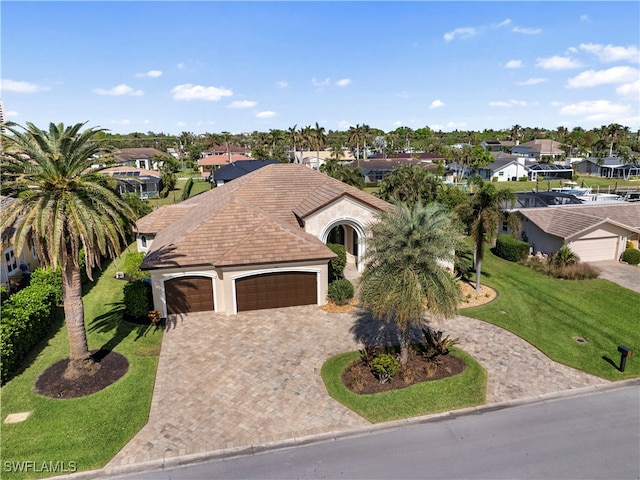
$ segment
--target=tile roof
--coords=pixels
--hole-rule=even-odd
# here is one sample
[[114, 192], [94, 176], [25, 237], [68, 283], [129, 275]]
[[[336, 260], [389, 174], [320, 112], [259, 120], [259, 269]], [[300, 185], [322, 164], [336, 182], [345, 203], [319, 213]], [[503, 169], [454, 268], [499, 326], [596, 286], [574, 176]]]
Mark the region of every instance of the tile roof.
[[255, 160], [242, 154], [233, 154], [230, 156], [227, 154], [216, 154], [202, 158], [197, 161], [198, 165], [202, 166], [219, 165], [224, 165], [235, 162]]
[[142, 265], [147, 269], [194, 265], [212, 265], [223, 266], [333, 258], [334, 254], [316, 237], [305, 232], [298, 220], [345, 195], [354, 198], [377, 210], [392, 208], [390, 204], [326, 175], [299, 164], [278, 164], [266, 166], [228, 183], [180, 203], [162, 208], [139, 220], [137, 226], [139, 233], [158, 233]]
[[531, 221], [544, 231], [555, 236], [565, 239], [571, 238], [590, 228], [607, 221], [640, 232], [640, 204], [634, 203], [623, 203], [614, 205], [610, 204], [604, 205], [575, 206], [540, 208], [520, 209], [519, 211], [523, 216]]
[[165, 157], [169, 157], [169, 154], [160, 150], [153, 148], [123, 148], [114, 152], [115, 161], [120, 163], [138, 159], [152, 159], [154, 155], [159, 155]]

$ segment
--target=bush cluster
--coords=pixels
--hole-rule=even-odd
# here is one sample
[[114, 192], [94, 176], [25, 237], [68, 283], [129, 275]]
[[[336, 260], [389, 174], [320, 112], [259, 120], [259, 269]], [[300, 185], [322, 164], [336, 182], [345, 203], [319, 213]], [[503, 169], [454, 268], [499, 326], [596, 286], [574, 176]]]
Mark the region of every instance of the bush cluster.
[[335, 253], [337, 257], [331, 260], [329, 266], [329, 282], [332, 282], [343, 277], [344, 275], [343, 273], [347, 263], [346, 256], [346, 250], [344, 246], [339, 244], [333, 244], [331, 243], [326, 246]]
[[183, 190], [181, 198], [183, 201], [189, 198], [194, 182], [192, 177], [190, 177], [187, 181], [183, 189]]
[[636, 265], [640, 264], [640, 250], [633, 248], [628, 248], [623, 252], [622, 259], [623, 261], [631, 265]]
[[576, 263], [568, 265], [557, 265], [551, 260], [543, 259], [535, 257], [531, 257], [526, 261], [525, 265], [539, 272], [555, 278], [560, 278], [568, 280], [579, 280], [594, 279], [599, 277], [600, 273], [599, 269], [587, 263]]
[[514, 262], [524, 262], [527, 258], [529, 254], [530, 248], [529, 244], [526, 242], [518, 240], [509, 235], [504, 234], [497, 237], [495, 251], [497, 256], [506, 260]]
[[45, 283], [35, 283], [10, 296], [2, 305], [2, 322], [0, 326], [0, 354], [1, 364], [0, 371], [3, 384], [7, 379], [9, 373], [13, 371], [35, 345], [46, 336], [48, 329], [55, 320], [58, 292], [56, 286]]
[[30, 286], [41, 285], [49, 285], [54, 287], [56, 291], [56, 305], [62, 305], [63, 301], [62, 282], [62, 277], [60, 268], [55, 273], [51, 267], [38, 267], [30, 275]]
[[149, 273], [140, 269], [140, 266], [145, 256], [145, 252], [130, 252], [124, 257], [123, 270], [124, 274], [128, 277], [134, 280], [140, 280], [150, 277]]
[[152, 294], [151, 285], [147, 282], [143, 280], [135, 280], [137, 281], [127, 283], [123, 289], [124, 297], [124, 303], [126, 312], [130, 317], [135, 319], [148, 318], [149, 311], [152, 309]]
[[354, 288], [352, 284], [347, 278], [341, 278], [336, 280], [329, 284], [327, 298], [337, 305], [346, 305], [353, 298], [354, 294]]

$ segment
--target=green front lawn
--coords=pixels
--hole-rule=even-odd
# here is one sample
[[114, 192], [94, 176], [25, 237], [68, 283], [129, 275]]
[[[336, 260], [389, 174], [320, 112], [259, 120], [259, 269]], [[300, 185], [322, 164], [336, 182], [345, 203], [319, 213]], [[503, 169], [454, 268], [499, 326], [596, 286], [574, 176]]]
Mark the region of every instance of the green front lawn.
[[322, 367], [321, 374], [329, 395], [366, 419], [374, 423], [424, 415], [484, 404], [486, 395], [486, 373], [482, 366], [461, 349], [453, 348], [450, 354], [457, 356], [465, 360], [467, 367], [462, 373], [445, 379], [420, 383], [403, 389], [368, 395], [355, 394], [346, 388], [341, 379], [342, 373], [350, 363], [359, 358], [359, 352], [350, 352], [331, 357]]
[[1, 388], [2, 420], [10, 413], [31, 412], [27, 420], [21, 423], [0, 425], [2, 445], [2, 478], [29, 478], [51, 476], [50, 472], [35, 473], [33, 468], [26, 472], [18, 473], [8, 471], [6, 462], [35, 461], [40, 470], [42, 462], [63, 462], [67, 469], [73, 461], [79, 470], [95, 469], [105, 465], [147, 422], [163, 330], [151, 327], [139, 326], [122, 321], [120, 310], [124, 281], [115, 279], [116, 268], [112, 262], [88, 289], [84, 297], [85, 315], [90, 349], [113, 349], [126, 357], [129, 363], [128, 373], [113, 385], [93, 395], [75, 399], [61, 400], [44, 397], [34, 393], [34, 385], [39, 375], [52, 364], [68, 356], [69, 350], [66, 330], [61, 319], [52, 329], [50, 338], [44, 340], [36, 349], [37, 355], [25, 369]]
[[[498, 290], [498, 298], [487, 305], [460, 310], [460, 314], [480, 319], [504, 328], [518, 335], [558, 362], [609, 380], [618, 380], [640, 376], [640, 294], [603, 279], [573, 281], [550, 278], [523, 266], [500, 259], [487, 250], [482, 266], [481, 282]], [[625, 372], [618, 371], [620, 356], [617, 350], [618, 345], [625, 345], [638, 353], [628, 359]], [[585, 338], [586, 343], [576, 342], [577, 337]]]

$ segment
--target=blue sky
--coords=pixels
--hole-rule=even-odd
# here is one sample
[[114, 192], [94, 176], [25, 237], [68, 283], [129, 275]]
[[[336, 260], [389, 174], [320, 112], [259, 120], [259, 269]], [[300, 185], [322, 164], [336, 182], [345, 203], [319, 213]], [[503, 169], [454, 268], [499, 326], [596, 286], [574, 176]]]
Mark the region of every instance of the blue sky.
[[615, 122], [635, 130], [640, 128], [640, 2], [207, 2], [23, 2], [3, 0], [1, 6], [1, 93], [6, 119], [22, 124], [32, 122], [44, 129], [50, 122], [72, 124], [83, 122], [119, 133], [154, 131], [168, 134], [266, 131], [318, 123], [328, 130], [344, 130], [361, 123], [387, 131], [403, 126], [447, 131], [460, 130], [508, 129], [514, 125], [554, 129], [558, 126], [592, 128]]

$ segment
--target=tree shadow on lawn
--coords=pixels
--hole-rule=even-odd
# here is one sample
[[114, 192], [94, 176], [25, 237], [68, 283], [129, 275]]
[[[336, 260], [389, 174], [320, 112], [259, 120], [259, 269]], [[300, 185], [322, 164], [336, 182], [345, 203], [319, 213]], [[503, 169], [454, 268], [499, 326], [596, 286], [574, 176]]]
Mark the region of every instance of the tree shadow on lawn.
[[90, 324], [87, 332], [107, 334], [113, 332], [112, 337], [98, 349], [103, 350], [111, 351], [133, 332], [136, 334], [134, 342], [144, 337], [150, 332], [155, 332], [163, 326], [157, 325], [135, 323], [126, 319], [126, 313], [124, 304], [120, 302], [109, 304], [110, 310], [95, 318]]

